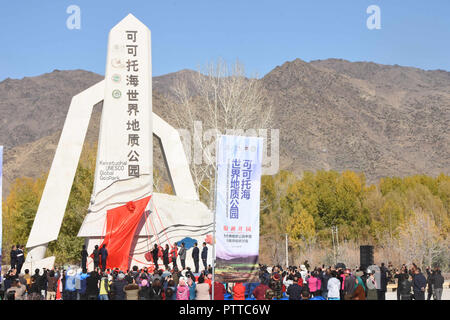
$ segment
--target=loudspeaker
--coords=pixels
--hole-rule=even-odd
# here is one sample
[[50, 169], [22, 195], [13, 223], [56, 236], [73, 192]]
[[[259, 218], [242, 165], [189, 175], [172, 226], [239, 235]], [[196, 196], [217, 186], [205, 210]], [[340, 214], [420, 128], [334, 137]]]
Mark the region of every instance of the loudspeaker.
[[373, 252], [373, 246], [367, 245], [365, 246], [360, 246], [360, 266], [361, 266], [363, 270], [374, 263]]

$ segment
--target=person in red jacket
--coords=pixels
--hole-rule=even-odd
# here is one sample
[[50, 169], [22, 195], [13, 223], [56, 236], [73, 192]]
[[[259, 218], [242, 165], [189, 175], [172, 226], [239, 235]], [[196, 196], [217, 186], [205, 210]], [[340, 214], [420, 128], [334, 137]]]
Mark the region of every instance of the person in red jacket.
[[261, 282], [253, 291], [253, 296], [254, 296], [256, 300], [267, 300], [266, 297], [266, 293], [270, 288], [263, 282]]
[[176, 259], [177, 261], [178, 250], [176, 245], [175, 243], [172, 247], [171, 251], [170, 252], [170, 259], [173, 264], [173, 268], [177, 267], [177, 264]]
[[223, 284], [217, 281], [215, 281], [214, 284], [214, 300], [224, 300], [224, 295], [226, 292], [226, 290]]
[[237, 282], [233, 288], [233, 299], [236, 300], [245, 300], [245, 293], [246, 289], [244, 285], [240, 282]]

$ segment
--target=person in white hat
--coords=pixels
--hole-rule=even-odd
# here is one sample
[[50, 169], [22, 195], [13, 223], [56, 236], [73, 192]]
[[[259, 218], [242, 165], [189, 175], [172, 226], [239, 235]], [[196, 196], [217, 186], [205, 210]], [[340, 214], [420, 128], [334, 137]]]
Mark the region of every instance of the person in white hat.
[[300, 274], [303, 280], [304, 283], [306, 280], [307, 274], [308, 276], [308, 271], [305, 265], [302, 264], [300, 267]]
[[70, 267], [66, 274], [66, 283], [65, 287], [66, 295], [65, 294], [66, 300], [76, 300], [76, 270]]

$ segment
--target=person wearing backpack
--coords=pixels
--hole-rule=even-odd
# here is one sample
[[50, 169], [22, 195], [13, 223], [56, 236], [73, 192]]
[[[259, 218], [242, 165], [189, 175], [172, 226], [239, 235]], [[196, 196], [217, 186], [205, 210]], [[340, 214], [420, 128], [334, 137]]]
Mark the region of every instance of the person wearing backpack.
[[53, 270], [50, 271], [50, 272], [46, 274], [47, 280], [47, 291], [46, 300], [56, 300], [57, 283], [58, 283], [59, 278], [59, 274], [55, 275], [55, 271]]
[[283, 297], [282, 290], [282, 285], [279, 273], [274, 273], [271, 280], [269, 285], [270, 289], [274, 292], [274, 298], [276, 299], [280, 299]]
[[12, 284], [12, 285], [5, 293], [5, 300], [24, 300], [24, 295], [26, 291], [26, 286], [22, 284], [21, 284], [19, 280], [15, 279]]
[[161, 281], [158, 279], [157, 279], [153, 281], [150, 292], [150, 300], [162, 300], [163, 298], [163, 293]]

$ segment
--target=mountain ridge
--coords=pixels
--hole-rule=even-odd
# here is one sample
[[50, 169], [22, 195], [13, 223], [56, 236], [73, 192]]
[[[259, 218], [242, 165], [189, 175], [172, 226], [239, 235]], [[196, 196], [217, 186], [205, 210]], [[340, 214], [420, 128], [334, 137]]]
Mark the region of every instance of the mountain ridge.
[[[381, 177], [394, 175], [403, 176], [418, 173], [436, 175], [442, 172], [449, 175], [450, 159], [450, 124], [450, 72], [442, 70], [423, 70], [418, 68], [376, 64], [372, 62], [352, 62], [341, 59], [314, 60], [309, 62], [296, 59], [279, 65], [259, 79], [272, 103], [274, 112], [273, 128], [280, 129], [280, 168], [291, 170], [300, 175], [305, 170], [333, 169], [338, 171], [351, 170], [365, 172], [369, 182], [374, 182]], [[40, 76], [17, 79], [6, 79], [0, 83], [0, 113], [4, 115], [0, 121], [0, 136], [5, 147], [5, 178], [4, 197], [15, 178], [25, 175], [34, 177], [49, 171], [53, 156], [72, 96], [102, 80], [102, 76], [89, 71], [77, 70], [63, 71], [55, 70]], [[179, 77], [188, 77], [197, 71], [186, 69], [153, 78], [153, 110], [174, 126], [168, 109], [170, 88]], [[91, 142], [96, 142], [101, 107], [95, 107], [87, 138]], [[43, 153], [46, 142], [47, 152]]]

